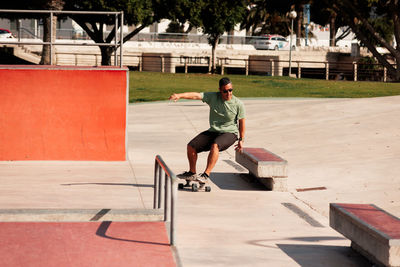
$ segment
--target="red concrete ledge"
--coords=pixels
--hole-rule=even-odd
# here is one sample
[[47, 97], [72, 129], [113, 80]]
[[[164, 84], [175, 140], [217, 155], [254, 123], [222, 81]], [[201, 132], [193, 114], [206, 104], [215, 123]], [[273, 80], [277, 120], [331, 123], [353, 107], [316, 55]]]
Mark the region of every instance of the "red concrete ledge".
[[243, 149], [242, 153], [246, 154], [253, 162], [261, 164], [264, 162], [286, 162], [285, 160], [271, 152], [263, 148], [250, 148], [246, 147], [248, 148], [243, 148]]
[[400, 219], [379, 208], [372, 204], [348, 204], [330, 203], [330, 226], [351, 240], [351, 247], [356, 250], [375, 263], [382, 264], [386, 266], [400, 266]]
[[251, 174], [260, 180], [269, 190], [278, 191], [287, 191], [287, 161], [275, 154], [263, 148], [251, 148], [247, 147], [243, 148], [242, 152], [237, 151], [235, 156], [236, 162], [240, 164], [244, 167], [249, 170], [250, 174]]
[[48, 69], [69, 70], [99, 70], [97, 69], [106, 70], [128, 70], [128, 68], [127, 67], [107, 66], [75, 66], [65, 65], [61, 66], [53, 65], [0, 65], [0, 69], [37, 69], [35, 70], [44, 69]]
[[0, 266], [9, 267], [21, 266], [42, 267], [53, 266], [62, 267], [72, 266], [77, 267], [84, 266], [115, 267], [132, 266], [176, 266], [172, 250], [169, 245], [166, 228], [164, 222], [88, 222], [70, 223], [48, 222], [37, 223], [33, 222], [22, 222], [18, 223], [0, 222], [0, 239], [2, 244], [0, 248]]

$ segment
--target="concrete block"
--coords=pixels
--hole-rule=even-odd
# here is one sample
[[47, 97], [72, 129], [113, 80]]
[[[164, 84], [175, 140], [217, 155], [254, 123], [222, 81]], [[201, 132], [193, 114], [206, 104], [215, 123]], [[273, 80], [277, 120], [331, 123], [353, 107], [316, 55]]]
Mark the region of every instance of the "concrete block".
[[275, 191], [285, 192], [288, 191], [288, 178], [272, 178], [269, 177], [265, 178], [257, 178], [268, 190]]
[[287, 161], [267, 150], [262, 148], [244, 148], [242, 152], [236, 152], [236, 162], [240, 164], [244, 167], [249, 170], [250, 173], [256, 177], [269, 189], [275, 191], [287, 191]]
[[351, 247], [376, 264], [393, 267], [400, 266], [400, 219], [371, 204], [342, 204], [330, 203], [330, 226], [352, 241]]
[[163, 72], [168, 73], [175, 73], [175, 63], [173, 59], [174, 55], [170, 53], [143, 53], [142, 57], [143, 59], [142, 65], [143, 71]]

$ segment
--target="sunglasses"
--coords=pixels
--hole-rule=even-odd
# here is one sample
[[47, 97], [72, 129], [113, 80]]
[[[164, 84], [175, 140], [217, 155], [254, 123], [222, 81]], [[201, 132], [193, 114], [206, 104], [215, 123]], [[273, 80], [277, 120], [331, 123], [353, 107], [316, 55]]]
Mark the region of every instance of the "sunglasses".
[[232, 89], [228, 89], [226, 90], [222, 90], [223, 94], [224, 93], [232, 92], [234, 90]]

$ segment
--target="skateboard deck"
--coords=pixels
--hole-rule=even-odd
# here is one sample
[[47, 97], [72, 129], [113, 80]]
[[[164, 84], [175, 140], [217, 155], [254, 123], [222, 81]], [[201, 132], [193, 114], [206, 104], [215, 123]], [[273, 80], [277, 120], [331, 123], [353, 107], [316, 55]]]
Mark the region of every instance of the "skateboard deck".
[[178, 185], [178, 189], [184, 190], [185, 189], [191, 189], [192, 192], [198, 192], [200, 191], [209, 192], [211, 191], [211, 187], [203, 184], [201, 184], [197, 181], [184, 179], [185, 178], [179, 178], [186, 180], [186, 183], [179, 183]]

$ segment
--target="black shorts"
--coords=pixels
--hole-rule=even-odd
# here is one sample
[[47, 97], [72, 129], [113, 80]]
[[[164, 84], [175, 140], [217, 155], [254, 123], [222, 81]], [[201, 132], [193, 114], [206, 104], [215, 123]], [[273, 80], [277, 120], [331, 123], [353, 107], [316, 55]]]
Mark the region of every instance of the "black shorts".
[[236, 135], [232, 133], [221, 133], [208, 131], [204, 131], [191, 140], [188, 144], [189, 145], [195, 149], [197, 153], [210, 150], [213, 143], [217, 144], [219, 148], [219, 151], [223, 151], [227, 149], [238, 140], [237, 135]]

